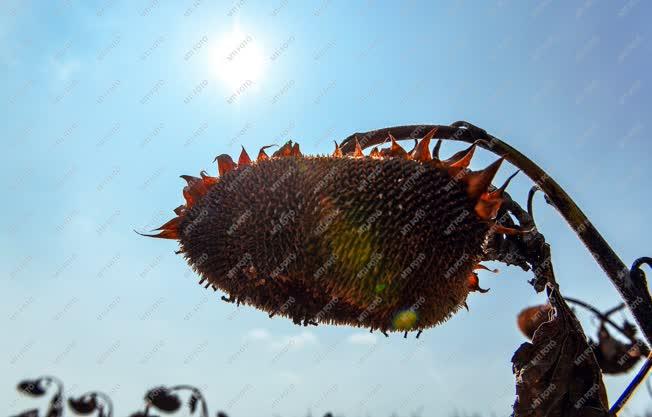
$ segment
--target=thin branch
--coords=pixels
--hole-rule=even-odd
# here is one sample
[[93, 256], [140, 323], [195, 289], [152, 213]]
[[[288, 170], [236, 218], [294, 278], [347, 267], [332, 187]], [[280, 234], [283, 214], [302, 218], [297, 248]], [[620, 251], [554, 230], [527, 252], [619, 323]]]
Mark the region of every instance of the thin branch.
[[631, 342], [638, 345], [643, 353], [643, 355], [647, 355], [650, 351], [649, 347], [641, 340], [636, 339], [636, 338], [628, 333], [623, 327], [612, 321], [609, 317], [612, 314], [622, 309], [626, 305], [623, 303], [603, 313], [601, 311], [589, 304], [580, 300], [569, 297], [564, 297], [568, 302], [582, 307], [590, 311], [604, 322], [607, 323], [617, 330]]
[[340, 146], [343, 152], [353, 152], [356, 138], [362, 147], [366, 148], [384, 142], [390, 132], [398, 140], [402, 140], [418, 138], [434, 128], [438, 129], [434, 137], [461, 141], [471, 143], [482, 140], [478, 145], [504, 158], [520, 169], [537, 184], [569, 224], [611, 280], [632, 313], [648, 343], [652, 345], [652, 301], [644, 275], [640, 269], [633, 280], [630, 275], [630, 271], [567, 193], [540, 167], [520, 152], [501, 140], [489, 134], [484, 130], [466, 122], [456, 122], [451, 125], [415, 125], [391, 127], [363, 133], [355, 133], [344, 140]]
[[611, 309], [604, 313], [599, 310], [593, 306], [581, 300], [570, 297], [565, 296], [564, 298], [570, 303], [575, 304], [584, 308], [590, 311], [603, 321], [608, 323], [612, 326], [620, 331], [625, 335], [624, 329], [623, 329], [609, 318], [610, 315], [622, 309], [626, 305], [623, 303]]
[[647, 358], [643, 366], [639, 371], [634, 378], [626, 388], [625, 390], [611, 408], [610, 411], [610, 415], [616, 416], [617, 414], [627, 402], [632, 395], [635, 391], [638, 386], [644, 381], [647, 374], [652, 368], [652, 352]]

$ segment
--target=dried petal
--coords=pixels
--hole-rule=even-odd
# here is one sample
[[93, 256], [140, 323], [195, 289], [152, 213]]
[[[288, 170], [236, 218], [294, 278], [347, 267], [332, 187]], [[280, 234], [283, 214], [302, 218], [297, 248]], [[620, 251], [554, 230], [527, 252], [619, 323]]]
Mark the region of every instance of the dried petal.
[[340, 148], [337, 142], [335, 141], [334, 140], [335, 145], [335, 149], [332, 155], [334, 157], [338, 157], [338, 158], [343, 156], [343, 153]]
[[244, 147], [242, 147], [242, 150], [238, 160], [238, 166], [244, 166], [249, 165], [251, 164], [251, 160], [249, 156]]
[[228, 172], [232, 171], [236, 168], [236, 164], [228, 154], [221, 154], [214, 159], [218, 162], [218, 170], [220, 177], [224, 176]]

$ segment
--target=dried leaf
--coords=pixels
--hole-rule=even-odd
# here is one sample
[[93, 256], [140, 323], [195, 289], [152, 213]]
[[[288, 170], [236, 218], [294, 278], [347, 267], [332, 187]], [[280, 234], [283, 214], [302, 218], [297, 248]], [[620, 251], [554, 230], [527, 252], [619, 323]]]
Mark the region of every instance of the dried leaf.
[[623, 327], [624, 331], [628, 336], [632, 338], [636, 337], [637, 331], [637, 327], [632, 323], [627, 320], [624, 320]]
[[594, 345], [594, 352], [598, 363], [604, 374], [620, 374], [625, 373], [632, 369], [639, 361], [643, 356], [641, 348], [642, 344], [635, 342], [627, 344], [620, 341], [612, 336], [608, 331], [603, 322], [598, 332], [598, 343]]
[[553, 310], [552, 318], [538, 328], [531, 343], [523, 343], [512, 357], [513, 369], [516, 379], [516, 398], [513, 417], [608, 417], [608, 403], [600, 369], [579, 323], [557, 289], [550, 289], [549, 300]]
[[154, 388], [147, 392], [145, 397], [145, 401], [160, 410], [167, 412], [175, 412], [180, 408], [181, 404], [180, 400], [177, 395], [173, 393], [164, 386]]
[[91, 395], [84, 395], [84, 396], [77, 398], [72, 397], [68, 399], [68, 406], [76, 413], [82, 415], [87, 415], [93, 413], [98, 407], [97, 401], [95, 396]]
[[19, 383], [17, 387], [18, 391], [24, 394], [29, 395], [35, 397], [39, 397], [45, 394], [46, 390], [42, 384], [42, 379], [36, 380], [26, 380]]
[[517, 323], [519, 328], [526, 337], [531, 340], [535, 332], [541, 324], [549, 320], [549, 313], [552, 307], [548, 304], [544, 304], [542, 305], [538, 305], [526, 308], [520, 312], [517, 318]]

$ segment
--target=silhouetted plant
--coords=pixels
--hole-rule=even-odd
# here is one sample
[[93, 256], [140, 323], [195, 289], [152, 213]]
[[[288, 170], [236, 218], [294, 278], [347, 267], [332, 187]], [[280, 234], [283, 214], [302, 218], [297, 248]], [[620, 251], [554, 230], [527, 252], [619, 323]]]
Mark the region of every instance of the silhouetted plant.
[[111, 399], [107, 395], [100, 392], [88, 392], [77, 398], [68, 398], [68, 406], [76, 413], [82, 415], [89, 415], [96, 411], [97, 411], [97, 417], [113, 417], [113, 407]]
[[17, 386], [18, 391], [26, 395], [35, 397], [39, 397], [45, 394], [46, 390], [42, 385], [42, 379], [36, 380], [25, 380], [20, 382]]
[[[43, 397], [51, 386], [57, 387], [50, 401], [46, 416], [49, 417], [61, 417], [63, 414], [63, 383], [55, 377], [49, 376], [43, 376], [33, 380], [25, 380], [20, 382], [17, 386], [17, 390], [22, 394], [34, 397]], [[19, 414], [19, 416], [24, 417], [38, 416], [38, 410], [32, 409]]]
[[[173, 413], [182, 410], [183, 402], [176, 392], [189, 391], [190, 395], [186, 403], [192, 416], [201, 405], [201, 417], [209, 417], [206, 403], [201, 393], [197, 388], [187, 385], [179, 385], [171, 387], [160, 386], [150, 389], [145, 395], [145, 406], [143, 410], [132, 413], [129, 417], [160, 417], [154, 414], [150, 414], [150, 410], [158, 410], [167, 413]], [[113, 406], [109, 396], [100, 392], [88, 392], [77, 397], [69, 398], [67, 402], [69, 408], [75, 413], [81, 415], [90, 415], [97, 411], [97, 417], [112, 417], [113, 411]], [[56, 381], [59, 387], [57, 391], [59, 398], [63, 398], [63, 384], [58, 380], [51, 377], [44, 377], [34, 380], [26, 380], [19, 383], [17, 387], [20, 392], [35, 397], [41, 397], [45, 395], [52, 381]], [[38, 409], [30, 409], [11, 417], [39, 417]], [[55, 409], [50, 408], [45, 417], [63, 417], [63, 408]], [[229, 417], [223, 410], [214, 414], [218, 417]], [[648, 380], [647, 385], [648, 392], [652, 397], [652, 386]], [[334, 417], [334, 413], [328, 412], [322, 417]], [[646, 372], [639, 372], [638, 378], [642, 378]], [[462, 416], [458, 411], [451, 416]], [[652, 417], [649, 411], [643, 417]], [[391, 417], [398, 417], [395, 412]], [[411, 417], [418, 416], [414, 412]], [[479, 416], [477, 413], [471, 416]]]
[[206, 402], [201, 392], [198, 388], [188, 385], [178, 385], [171, 387], [160, 386], [152, 389], [147, 392], [144, 397], [145, 405], [144, 410], [131, 414], [131, 417], [153, 417], [149, 413], [150, 409], [154, 409], [169, 413], [174, 413], [182, 408], [182, 402], [176, 392], [189, 391], [190, 395], [187, 401], [187, 407], [192, 415], [199, 408], [201, 417], [208, 417], [208, 410]]
[[166, 412], [174, 412], [178, 410], [181, 406], [181, 402], [177, 395], [170, 392], [167, 388], [163, 387], [158, 387], [151, 390], [146, 394], [145, 399], [148, 403], [154, 407]]

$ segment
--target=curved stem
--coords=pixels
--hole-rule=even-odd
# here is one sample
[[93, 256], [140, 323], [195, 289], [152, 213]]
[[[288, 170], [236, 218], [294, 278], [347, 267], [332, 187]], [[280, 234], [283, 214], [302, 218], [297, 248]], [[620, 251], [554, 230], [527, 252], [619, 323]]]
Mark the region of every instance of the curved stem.
[[63, 381], [58, 378], [54, 376], [51, 376], [48, 375], [38, 378], [53, 384], [56, 385], [57, 389], [56, 395], [58, 396], [60, 401], [63, 401]]
[[604, 313], [599, 310], [593, 306], [581, 300], [566, 296], [564, 296], [564, 299], [571, 303], [575, 304], [584, 308], [592, 312], [602, 320], [610, 324], [616, 328], [620, 327], [610, 319], [609, 316], [623, 308], [626, 305], [623, 303], [611, 309]]
[[353, 151], [356, 138], [363, 148], [383, 143], [390, 132], [398, 140], [412, 139], [422, 137], [427, 132], [437, 127], [435, 138], [456, 140], [471, 143], [481, 139], [480, 146], [504, 158], [520, 169], [540, 187], [578, 236], [608, 276], [624, 300], [642, 331], [648, 343], [652, 345], [652, 300], [644, 276], [635, 281], [630, 278], [630, 271], [571, 198], [544, 170], [520, 152], [501, 140], [489, 134], [484, 130], [466, 122], [456, 122], [451, 125], [411, 125], [386, 128], [363, 133], [355, 133], [344, 140], [340, 146], [344, 153]]
[[634, 262], [634, 267], [637, 268], [644, 264], [648, 264], [648, 265], [652, 266], [652, 258], [650, 257], [641, 257]]
[[199, 389], [193, 386], [189, 385], [177, 385], [169, 388], [170, 391], [179, 390], [189, 390], [193, 392], [197, 397], [201, 403], [202, 409], [202, 417], [209, 417], [208, 409], [207, 404], [204, 397]]
[[96, 396], [94, 397], [99, 398], [106, 404], [107, 410], [107, 417], [112, 417], [113, 415], [113, 404], [111, 398], [106, 394], [102, 392], [89, 392], [82, 394], [81, 397], [90, 396]]
[[540, 190], [540, 188], [536, 185], [530, 189], [530, 190], [528, 194], [527, 205], [527, 211], [530, 216], [530, 217], [534, 218], [533, 207], [533, 199], [536, 192]]
[[634, 392], [640, 383], [644, 381], [647, 374], [652, 368], [652, 352], [647, 358], [643, 366], [636, 375], [632, 381], [628, 385], [625, 390], [618, 399], [612, 406], [609, 412], [611, 416], [616, 416], [617, 414], [627, 402]]
[[38, 379], [48, 382], [48, 384], [52, 383], [56, 386], [57, 390], [54, 397], [51, 399], [48, 412], [48, 415], [53, 414], [54, 416], [55, 410], [61, 411], [63, 407], [63, 393], [64, 387], [63, 383], [59, 378], [52, 376], [42, 376]]
[[639, 343], [641, 342], [631, 336], [625, 331], [623, 327], [612, 321], [609, 317], [611, 314], [623, 308], [626, 305], [623, 303], [618, 306], [611, 309], [604, 313], [603, 313], [596, 308], [589, 304], [580, 300], [565, 296], [564, 299], [570, 303], [580, 306], [590, 311], [594, 314], [604, 322], [609, 324], [627, 338], [633, 343]]
[[620, 304], [604, 312], [604, 316], [608, 317], [612, 315], [612, 314], [621, 310], [625, 308], [626, 306], [625, 302]]
[[62, 394], [63, 392], [63, 387], [64, 389], [63, 382], [58, 378], [53, 376], [49, 376], [45, 375], [47, 376], [42, 376], [38, 378], [49, 383], [53, 383], [57, 388], [57, 394]]

